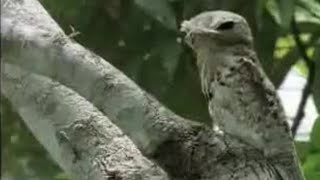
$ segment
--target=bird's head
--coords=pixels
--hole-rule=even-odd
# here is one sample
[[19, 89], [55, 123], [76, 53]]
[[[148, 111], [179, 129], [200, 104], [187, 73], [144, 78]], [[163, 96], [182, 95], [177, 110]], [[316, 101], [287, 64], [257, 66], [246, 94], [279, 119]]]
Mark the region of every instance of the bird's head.
[[182, 22], [180, 30], [186, 34], [185, 40], [188, 45], [196, 51], [199, 47], [202, 48], [202, 45], [215, 44], [213, 45], [231, 46], [241, 44], [252, 46], [253, 42], [250, 28], [246, 20], [241, 16], [231, 12], [218, 10], [220, 11], [216, 11], [204, 12], [194, 17], [189, 20]]

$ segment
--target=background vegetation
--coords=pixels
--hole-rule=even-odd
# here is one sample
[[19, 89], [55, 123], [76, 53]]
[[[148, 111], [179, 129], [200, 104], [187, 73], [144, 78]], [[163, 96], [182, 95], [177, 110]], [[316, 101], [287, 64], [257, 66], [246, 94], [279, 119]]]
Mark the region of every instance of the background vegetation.
[[[320, 112], [320, 0], [157, 0], [153, 1], [141, 0], [41, 0], [42, 4], [67, 33], [80, 32], [74, 39], [106, 59], [126, 74], [144, 89], [155, 96], [163, 103], [177, 113], [187, 118], [206, 123], [210, 122], [205, 101], [201, 94], [197, 71], [191, 51], [182, 43], [182, 35], [179, 31], [179, 26], [182, 20], [187, 19], [205, 10], [222, 9], [233, 11], [245, 16], [252, 27], [256, 42], [256, 48], [265, 70], [275, 85], [279, 87], [288, 71], [294, 66], [306, 77], [308, 82], [303, 91], [304, 97], [313, 96], [318, 112]], [[19, 116], [11, 108], [10, 103], [2, 97], [1, 106], [2, 126], [2, 171], [2, 176], [11, 179], [70, 179], [55, 164], [23, 123]], [[320, 180], [320, 175], [320, 116], [314, 125], [309, 142], [296, 142], [298, 151], [307, 180]], [[303, 115], [304, 108], [302, 101], [299, 115]], [[301, 118], [297, 115], [296, 122]]]

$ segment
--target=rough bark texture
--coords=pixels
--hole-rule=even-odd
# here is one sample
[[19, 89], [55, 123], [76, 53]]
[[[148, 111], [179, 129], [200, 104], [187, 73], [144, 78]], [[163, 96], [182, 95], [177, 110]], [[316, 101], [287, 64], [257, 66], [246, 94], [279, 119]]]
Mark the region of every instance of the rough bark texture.
[[[251, 179], [280, 180], [276, 169], [285, 170], [283, 157], [277, 157], [273, 159], [266, 159], [259, 150], [251, 149], [243, 143], [234, 138], [216, 133], [204, 125], [186, 120], [178, 116], [163, 106], [151, 96], [146, 93], [119, 71], [103, 59], [89, 51], [67, 37], [36, 0], [2, 1], [1, 29], [3, 45], [3, 60], [9, 65], [14, 64], [28, 71], [46, 76], [60, 83], [78, 93], [97, 108], [128, 136], [141, 152], [145, 156], [162, 167], [171, 179], [187, 180], [208, 179], [212, 180], [241, 179], [246, 180]], [[19, 109], [20, 104], [33, 103], [32, 98], [27, 98], [33, 88], [28, 89], [15, 91], [18, 95], [10, 95], [11, 90], [3, 88], [2, 92], [7, 95], [29, 127], [39, 139], [50, 137], [58, 139], [53, 145], [40, 140], [47, 149], [52, 149], [52, 154], [57, 154], [62, 150], [59, 144], [69, 144], [72, 150], [77, 143], [80, 147], [75, 147], [91, 155], [99, 154], [99, 148], [85, 148], [98, 139], [106, 142], [100, 143], [112, 148], [116, 148], [112, 143], [122, 133], [117, 130], [118, 135], [110, 135], [110, 139], [98, 138], [105, 133], [109, 134], [108, 125], [101, 122], [99, 112], [92, 107], [88, 108], [81, 105], [82, 102], [74, 102], [75, 98], [62, 98], [63, 91], [69, 91], [57, 88], [53, 88], [52, 94], [61, 93], [61, 98], [55, 98], [57, 104], [67, 104], [71, 110], [69, 115], [52, 112], [52, 119], [71, 118], [67, 124], [68, 133], [63, 133], [57, 136], [44, 133], [36, 133], [36, 131], [53, 132], [61, 129], [50, 126], [40, 126], [37, 130], [35, 124], [31, 123], [28, 111], [34, 111], [34, 114], [39, 114], [36, 119], [46, 119], [41, 110], [36, 108], [37, 103], [24, 110]], [[130, 167], [135, 168], [142, 167], [137, 174], [147, 171], [152, 177], [167, 178], [160, 170], [149, 162], [142, 162], [140, 154], [130, 148], [130, 143], [128, 140], [128, 155], [133, 150], [137, 156], [138, 161], [131, 161]], [[31, 86], [31, 80], [23, 78], [17, 82], [13, 80], [20, 73], [11, 68], [7, 68], [6, 76], [11, 77], [6, 79], [7, 83], [15, 86], [24, 81], [27, 86]], [[77, 122], [86, 121], [89, 129], [93, 128], [96, 133], [90, 135], [90, 131], [77, 132]], [[71, 168], [64, 168], [67, 172], [76, 173], [71, 169], [77, 169], [80, 176], [88, 179], [92, 178], [84, 176], [87, 172], [85, 168], [81, 170], [69, 161]], [[90, 119], [88, 115], [79, 121], [77, 112], [71, 109], [78, 109], [82, 111], [98, 115]], [[124, 179], [140, 179], [133, 174], [123, 175]], [[119, 160], [119, 166], [127, 161], [116, 155], [114, 161]], [[65, 161], [53, 155], [62, 167]], [[82, 133], [83, 139], [77, 140], [75, 133]], [[105, 148], [106, 154], [115, 152], [111, 149]], [[109, 171], [113, 171], [111, 167], [103, 167]], [[34, 96], [42, 96], [34, 92]], [[87, 162], [93, 157], [88, 157]], [[79, 101], [85, 101], [79, 97]], [[40, 89], [45, 87], [39, 85]], [[289, 180], [289, 177], [283, 178]]]
[[47, 78], [25, 71], [20, 68], [11, 65], [5, 64], [2, 80], [3, 84], [2, 93], [11, 101], [13, 106], [19, 113], [23, 117], [26, 124], [36, 137], [46, 148], [57, 163], [66, 171], [72, 174], [76, 179], [83, 180], [90, 179], [94, 180], [109, 179], [147, 180], [154, 179], [158, 180], [163, 179], [168, 179], [165, 173], [157, 166], [144, 157], [127, 136], [105, 116], [91, 104], [78, 94], [62, 85]]

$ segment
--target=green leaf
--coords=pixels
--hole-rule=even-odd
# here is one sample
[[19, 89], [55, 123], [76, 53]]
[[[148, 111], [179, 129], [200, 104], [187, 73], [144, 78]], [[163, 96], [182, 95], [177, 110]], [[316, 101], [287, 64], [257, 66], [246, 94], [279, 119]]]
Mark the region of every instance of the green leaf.
[[270, 13], [277, 24], [281, 26], [283, 29], [288, 30], [289, 30], [290, 24], [294, 14], [295, 10], [295, 0], [268, 0], [266, 4], [266, 8]]
[[307, 66], [304, 60], [299, 60], [294, 66], [294, 67], [299, 73], [301, 75], [304, 77], [307, 77], [307, 75], [309, 71]]
[[[315, 47], [315, 51], [312, 59], [315, 60], [316, 69], [315, 72], [315, 77], [312, 91], [315, 104], [318, 112], [320, 113], [320, 45], [316, 46], [318, 47]], [[318, 41], [320, 40], [319, 38]], [[320, 142], [320, 139], [319, 140]]]
[[270, 14], [273, 18], [274, 20], [277, 24], [281, 24], [280, 12], [279, 7], [276, 2], [275, 0], [270, 0], [266, 2], [266, 8]]
[[280, 59], [286, 56], [295, 45], [295, 42], [293, 37], [288, 35], [287, 36], [279, 37], [278, 38], [276, 42], [275, 48], [274, 55], [276, 59]]
[[258, 53], [260, 61], [263, 66], [264, 70], [266, 70], [266, 73], [270, 76], [273, 62], [274, 57], [273, 56], [274, 49], [275, 47], [275, 43], [277, 39], [277, 36], [279, 28], [274, 20], [274, 18], [270, 12], [266, 11], [264, 11], [262, 18], [263, 22], [259, 25], [261, 25], [258, 29], [257, 34], [257, 38], [255, 39], [256, 45], [256, 49]]
[[304, 162], [306, 158], [309, 153], [310, 147], [310, 143], [308, 142], [301, 141], [297, 141], [296, 140], [295, 145], [297, 152], [299, 158], [301, 162]]
[[173, 11], [170, 6], [169, 2], [165, 0], [153, 0], [155, 1], [147, 0], [134, 0], [135, 4], [139, 6], [141, 8], [148, 14], [167, 28], [173, 30], [177, 30], [177, 27], [175, 15]]
[[314, 153], [316, 154], [311, 154], [308, 156], [306, 161], [303, 165], [304, 172], [306, 179], [307, 180], [319, 180], [320, 178], [320, 153]]
[[256, 8], [256, 12], [255, 10], [256, 16], [256, 20], [257, 18], [256, 22], [258, 27], [262, 26], [261, 25], [262, 22], [263, 24], [263, 15], [267, 1], [268, 0], [260, 0], [255, 3], [257, 3]]
[[292, 18], [294, 13], [295, 5], [295, 1], [293, 0], [278, 0], [277, 2], [279, 7], [280, 19], [280, 25], [285, 29], [289, 29]]
[[318, 18], [312, 15], [307, 9], [300, 7], [296, 7], [295, 15], [298, 26], [300, 31], [303, 32], [311, 33], [315, 33], [319, 32], [320, 26], [320, 18]]
[[309, 11], [309, 13], [320, 20], [320, 3], [314, 0], [299, 0], [297, 3], [298, 5], [308, 11]]
[[313, 152], [314, 151], [318, 151], [320, 154], [320, 117], [318, 117], [315, 122], [313, 126], [312, 131], [310, 137], [311, 144]]
[[279, 87], [285, 78], [289, 70], [291, 69], [292, 65], [296, 64], [300, 55], [299, 50], [298, 52], [297, 48], [292, 48], [287, 52], [282, 52], [284, 51], [280, 49], [280, 52], [275, 51], [274, 54], [276, 56], [279, 55], [277, 56], [283, 55], [280, 53], [286, 53], [283, 57], [279, 58], [279, 59], [275, 57], [272, 70], [270, 74], [270, 77], [273, 83], [276, 87]]

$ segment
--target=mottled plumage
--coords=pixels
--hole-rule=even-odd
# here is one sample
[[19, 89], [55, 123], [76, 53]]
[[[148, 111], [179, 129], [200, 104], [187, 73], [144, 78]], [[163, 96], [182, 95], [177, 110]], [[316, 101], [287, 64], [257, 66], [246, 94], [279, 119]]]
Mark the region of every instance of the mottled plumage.
[[221, 130], [229, 134], [239, 138], [248, 144], [264, 152], [266, 157], [273, 157], [286, 152], [293, 160], [295, 157], [295, 152], [292, 139], [283, 109], [274, 87], [263, 70], [253, 48], [253, 40], [250, 29], [245, 19], [239, 15], [230, 12], [222, 11], [212, 11], [203, 13], [189, 20], [182, 23], [181, 30], [186, 33], [186, 42], [195, 52], [197, 59], [197, 64], [200, 75], [202, 90], [208, 100], [209, 112], [212, 118], [218, 125]]

